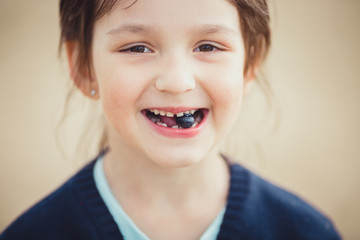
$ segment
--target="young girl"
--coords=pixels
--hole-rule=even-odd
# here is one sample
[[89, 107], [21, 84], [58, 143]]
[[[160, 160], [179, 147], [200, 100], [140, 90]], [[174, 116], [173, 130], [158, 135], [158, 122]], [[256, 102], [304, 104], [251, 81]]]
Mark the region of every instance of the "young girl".
[[106, 123], [107, 148], [94, 160], [58, 189], [20, 217], [1, 234], [0, 239], [87, 239], [125, 239], [129, 240], [140, 239], [170, 240], [183, 239], [336, 239], [340, 238], [330, 221], [309, 205], [297, 197], [271, 184], [219, 153], [219, 143], [231, 130], [239, 113], [244, 91], [250, 82], [255, 80], [257, 71], [265, 57], [270, 44], [270, 34], [268, 8], [265, 0], [62, 0], [60, 4], [61, 22], [61, 42], [67, 54], [71, 77], [77, 87], [85, 96], [101, 102]]

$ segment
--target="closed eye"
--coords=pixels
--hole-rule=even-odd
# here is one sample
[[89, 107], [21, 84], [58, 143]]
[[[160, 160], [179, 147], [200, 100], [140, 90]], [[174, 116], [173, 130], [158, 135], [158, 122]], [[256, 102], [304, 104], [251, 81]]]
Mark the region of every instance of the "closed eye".
[[153, 51], [151, 50], [147, 47], [143, 45], [137, 45], [135, 46], [134, 46], [124, 49], [119, 50], [119, 52], [123, 52], [140, 53], [150, 53]]

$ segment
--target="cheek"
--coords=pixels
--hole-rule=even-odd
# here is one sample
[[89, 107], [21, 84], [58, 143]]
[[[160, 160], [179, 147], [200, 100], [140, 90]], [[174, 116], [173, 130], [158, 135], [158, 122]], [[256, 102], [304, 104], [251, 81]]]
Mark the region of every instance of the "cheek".
[[117, 114], [117, 110], [125, 113], [130, 110], [129, 106], [134, 104], [139, 94], [137, 93], [143, 90], [141, 84], [144, 80], [135, 69], [124, 67], [124, 63], [120, 61], [117, 55], [105, 51], [100, 47], [96, 45], [94, 48], [94, 61], [93, 63], [96, 81], [98, 82], [100, 96], [105, 112], [114, 111], [110, 114]]
[[243, 94], [243, 80], [240, 74], [237, 79], [235, 76], [229, 76], [223, 77], [221, 82], [216, 89], [216, 99], [214, 105], [215, 117], [216, 121], [222, 125], [232, 126], [237, 117], [241, 107]]
[[223, 108], [231, 108], [235, 105], [238, 106], [241, 102], [242, 97], [243, 93], [243, 79], [241, 75], [227, 75], [225, 76], [218, 76], [221, 77], [221, 81], [217, 81], [216, 88], [214, 85], [214, 89], [216, 89], [216, 104], [221, 104]]
[[113, 122], [125, 122], [128, 118], [124, 118], [124, 116], [132, 116], [134, 112], [138, 110], [136, 104], [143, 90], [143, 84], [144, 80], [137, 74], [130, 70], [115, 68], [108, 65], [106, 68], [100, 69], [97, 73], [97, 78], [99, 85], [100, 96], [106, 116]]
[[[215, 125], [219, 129], [224, 127], [229, 128], [228, 131], [234, 123], [237, 117], [240, 110], [241, 105], [243, 96], [244, 78], [243, 74], [241, 61], [231, 61], [226, 63], [220, 67], [214, 68], [206, 73], [208, 81], [204, 84], [206, 93], [207, 91], [211, 97], [213, 109], [213, 117]], [[240, 64], [233, 64], [233, 62], [238, 63], [240, 62]]]
[[232, 61], [230, 62], [226, 62], [220, 66], [211, 70], [207, 71], [207, 82], [204, 86], [207, 88], [207, 92], [211, 93], [211, 96], [214, 106], [217, 107], [221, 106], [222, 109], [234, 108], [234, 106], [240, 106], [243, 93], [244, 82], [244, 78], [242, 68], [242, 64], [234, 64], [233, 62], [237, 63], [240, 61]]

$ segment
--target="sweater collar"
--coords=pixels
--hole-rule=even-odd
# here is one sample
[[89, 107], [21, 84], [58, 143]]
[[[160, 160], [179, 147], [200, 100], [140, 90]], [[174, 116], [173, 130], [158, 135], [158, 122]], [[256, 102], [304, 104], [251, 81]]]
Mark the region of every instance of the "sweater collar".
[[[87, 214], [92, 220], [99, 233], [102, 237], [102, 239], [113, 240], [122, 240], [123, 238], [117, 225], [106, 206], [96, 187], [93, 175], [93, 170], [96, 160], [107, 152], [103, 151], [100, 155], [79, 172], [77, 178], [78, 180], [74, 182], [74, 186], [79, 203]], [[226, 239], [237, 239], [240, 234], [239, 229], [243, 224], [244, 226], [241, 216], [243, 205], [247, 197], [249, 190], [249, 175], [248, 171], [237, 164], [231, 163], [230, 159], [222, 155], [222, 157], [229, 163], [230, 179], [230, 187], [228, 195], [226, 208], [224, 216], [217, 239], [225, 240]]]

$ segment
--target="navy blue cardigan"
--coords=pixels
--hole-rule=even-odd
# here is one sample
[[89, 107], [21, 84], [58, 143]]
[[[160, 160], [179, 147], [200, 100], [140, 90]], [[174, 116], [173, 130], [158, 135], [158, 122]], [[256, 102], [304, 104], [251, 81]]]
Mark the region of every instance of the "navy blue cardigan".
[[[273, 239], [280, 240], [284, 239], [289, 240], [304, 239], [308, 240], [317, 239], [322, 240], [341, 239], [331, 222], [325, 217], [312, 207], [294, 195], [275, 186], [237, 164], [231, 164], [229, 168], [231, 173], [230, 191], [228, 195], [226, 210], [217, 240], [257, 239], [268, 240]], [[46, 239], [57, 240], [119, 240], [123, 239], [120, 230], [110, 214], [96, 188], [93, 176], [94, 160], [85, 167], [58, 189], [26, 212], [12, 223], [0, 236], [0, 240], [17, 240], [21, 239], [32, 240], [42, 240]]]

